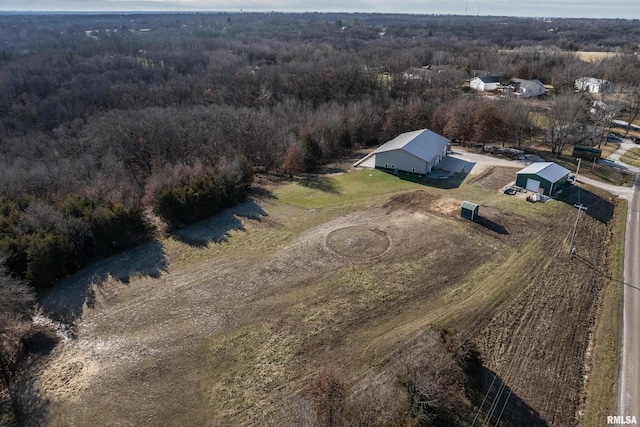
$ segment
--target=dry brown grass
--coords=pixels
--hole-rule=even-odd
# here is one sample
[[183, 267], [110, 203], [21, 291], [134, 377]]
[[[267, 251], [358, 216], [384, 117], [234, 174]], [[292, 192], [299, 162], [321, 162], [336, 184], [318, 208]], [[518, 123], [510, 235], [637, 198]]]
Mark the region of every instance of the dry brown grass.
[[633, 166], [640, 166], [640, 147], [634, 147], [629, 150], [622, 155], [620, 160], [623, 162]]
[[611, 278], [605, 282], [600, 311], [593, 335], [593, 344], [590, 351], [592, 363], [587, 369], [588, 375], [583, 404], [584, 412], [582, 425], [588, 426], [601, 424], [607, 415], [616, 413], [617, 408], [618, 384], [620, 368], [620, 349], [622, 345], [622, 336], [624, 281], [624, 245], [625, 227], [628, 203], [623, 199], [617, 202], [613, 231], [611, 236], [612, 242], [609, 254]]
[[[93, 307], [85, 307], [77, 323], [77, 338], [55, 349], [42, 369], [40, 386], [50, 402], [50, 425], [102, 425], [106, 419], [113, 425], [265, 425], [322, 370], [334, 371], [350, 386], [385, 364], [397, 349], [432, 324], [477, 335], [484, 361], [507, 381], [508, 385], [547, 420], [569, 425], [577, 406], [589, 328], [593, 325], [600, 288], [592, 271], [564, 255], [574, 212], [570, 204], [531, 205], [476, 185], [463, 184], [459, 189], [443, 190], [416, 186], [402, 194], [385, 181], [385, 193], [336, 205], [333, 195], [325, 207], [309, 209], [288, 204], [284, 198], [257, 200], [264, 214], [258, 218], [236, 217], [241, 227], [226, 230], [224, 240], [196, 246], [169, 237], [161, 242], [169, 267], [160, 277], [138, 276], [125, 283], [111, 278], [96, 284], [98, 296]], [[502, 234], [458, 217], [459, 202], [471, 194], [483, 200], [481, 215], [508, 231]], [[600, 266], [599, 252], [609, 225], [586, 219], [578, 245], [594, 248], [584, 255]], [[345, 253], [329, 249], [326, 239], [338, 230], [351, 231], [337, 241]], [[214, 219], [195, 228], [205, 234], [232, 222]], [[361, 255], [377, 244], [383, 232], [390, 246], [372, 257]], [[301, 192], [292, 190], [286, 193], [299, 200]]]
[[579, 59], [585, 62], [593, 62], [614, 57], [621, 54], [614, 52], [608, 52], [586, 51], [578, 51], [576, 53]]

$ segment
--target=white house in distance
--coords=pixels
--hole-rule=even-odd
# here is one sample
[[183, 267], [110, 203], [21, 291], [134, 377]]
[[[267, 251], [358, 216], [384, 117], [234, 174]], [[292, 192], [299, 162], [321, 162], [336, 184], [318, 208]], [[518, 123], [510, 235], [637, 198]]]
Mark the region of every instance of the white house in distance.
[[612, 83], [606, 80], [589, 77], [581, 77], [575, 80], [575, 89], [578, 91], [586, 91], [590, 93], [601, 93], [611, 89]]
[[486, 91], [484, 92], [496, 90], [500, 84], [500, 77], [496, 76], [486, 76], [484, 77], [475, 77], [470, 80], [470, 88], [475, 90], [482, 91]]
[[449, 139], [427, 129], [423, 129], [401, 134], [378, 148], [354, 164], [355, 167], [375, 168], [395, 172], [400, 171], [422, 175], [428, 174], [446, 156]]
[[529, 98], [543, 95], [547, 92], [542, 82], [538, 80], [527, 80], [523, 79], [513, 78], [510, 82], [514, 89], [514, 93], [519, 96], [523, 98]]

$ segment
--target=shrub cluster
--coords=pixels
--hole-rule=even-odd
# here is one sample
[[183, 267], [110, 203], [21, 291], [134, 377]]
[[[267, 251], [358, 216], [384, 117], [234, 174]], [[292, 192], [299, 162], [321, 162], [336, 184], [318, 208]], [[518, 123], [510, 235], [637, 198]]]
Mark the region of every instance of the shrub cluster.
[[369, 426], [446, 426], [471, 424], [469, 416], [474, 417], [466, 393], [475, 370], [480, 364], [475, 347], [464, 333], [453, 334], [426, 329], [412, 341], [403, 346], [378, 373], [371, 372], [351, 387], [338, 374], [328, 371], [319, 373], [303, 393], [285, 406], [281, 419], [284, 425]]
[[178, 182], [166, 184], [153, 197], [153, 211], [165, 220], [171, 228], [179, 228], [207, 218], [225, 209], [240, 203], [246, 198], [252, 179], [251, 169], [245, 165], [237, 167], [234, 171], [212, 168], [199, 170], [180, 176]]
[[7, 265], [12, 272], [20, 276], [37, 289], [42, 288], [82, 267], [93, 257], [104, 256], [140, 243], [147, 239], [150, 233], [150, 227], [145, 218], [142, 206], [136, 202], [127, 204], [70, 197], [55, 205], [34, 199], [10, 200], [0, 200], [0, 251], [7, 254]]

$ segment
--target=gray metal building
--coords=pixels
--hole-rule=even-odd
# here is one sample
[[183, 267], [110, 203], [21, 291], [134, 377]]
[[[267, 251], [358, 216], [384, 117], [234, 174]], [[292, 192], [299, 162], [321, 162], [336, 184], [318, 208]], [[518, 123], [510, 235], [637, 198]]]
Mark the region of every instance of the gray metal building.
[[355, 166], [381, 169], [396, 173], [400, 171], [421, 175], [427, 175], [446, 156], [449, 139], [427, 129], [423, 129], [415, 131], [404, 133], [389, 141], [353, 165]]

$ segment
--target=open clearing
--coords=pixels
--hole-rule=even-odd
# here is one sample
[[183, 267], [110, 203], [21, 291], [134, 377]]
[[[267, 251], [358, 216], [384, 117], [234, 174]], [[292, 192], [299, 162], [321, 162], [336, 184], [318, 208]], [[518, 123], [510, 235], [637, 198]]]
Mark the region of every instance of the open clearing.
[[615, 52], [589, 51], [579, 51], [575, 53], [581, 61], [588, 62], [594, 62], [599, 60], [612, 58], [616, 56], [620, 56], [622, 54]]
[[636, 147], [638, 148], [632, 148], [627, 151], [621, 156], [620, 160], [625, 163], [634, 166], [640, 166], [640, 147]]
[[[283, 408], [320, 370], [334, 371], [354, 389], [365, 375], [384, 365], [396, 349], [429, 326], [464, 331], [474, 336], [485, 367], [514, 391], [505, 417], [529, 410], [551, 425], [575, 425], [590, 361], [587, 350], [605, 286], [619, 286], [607, 280], [615, 200], [595, 190], [565, 190], [565, 200], [536, 205], [495, 191], [508, 183], [514, 171], [494, 168], [477, 177], [470, 177], [458, 188], [444, 190], [404, 181], [378, 171], [363, 171], [309, 179], [269, 189], [240, 207], [191, 228], [179, 236], [165, 238], [131, 253], [119, 255], [81, 272], [58, 286], [43, 300], [43, 305], [64, 317], [66, 301], [76, 301], [80, 293], [86, 301], [76, 312], [74, 338], [61, 343], [41, 361], [37, 386], [48, 400], [48, 419], [51, 426], [96, 425], [277, 425]], [[578, 223], [575, 258], [568, 255], [568, 242], [575, 219], [574, 203], [580, 200], [591, 207]], [[458, 217], [461, 200], [480, 202], [481, 221], [471, 222]], [[129, 268], [133, 260], [140, 268]]]

